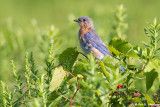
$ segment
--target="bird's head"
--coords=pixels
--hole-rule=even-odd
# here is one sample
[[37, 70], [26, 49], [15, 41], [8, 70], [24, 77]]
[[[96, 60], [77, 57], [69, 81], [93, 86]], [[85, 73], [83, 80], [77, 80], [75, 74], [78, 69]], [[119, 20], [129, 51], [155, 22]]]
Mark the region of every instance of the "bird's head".
[[82, 16], [79, 18], [74, 20], [75, 22], [79, 22], [77, 23], [79, 24], [82, 29], [82, 27], [89, 28], [94, 28], [92, 19], [87, 16]]

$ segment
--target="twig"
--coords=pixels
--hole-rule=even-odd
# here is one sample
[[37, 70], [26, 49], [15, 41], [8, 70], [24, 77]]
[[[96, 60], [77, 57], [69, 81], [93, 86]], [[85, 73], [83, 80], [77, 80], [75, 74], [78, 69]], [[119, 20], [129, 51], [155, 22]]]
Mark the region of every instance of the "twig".
[[84, 54], [81, 52], [77, 52], [82, 55], [88, 59], [88, 57]]
[[143, 70], [145, 65], [144, 63], [141, 69], [142, 70]]
[[143, 65], [141, 69], [141, 71], [143, 71], [149, 63], [151, 61], [148, 61], [144, 64]]
[[70, 107], [72, 106], [72, 102], [79, 89], [79, 87], [74, 94], [70, 102], [71, 102], [70, 105]]
[[69, 101], [71, 101], [71, 100], [63, 95], [61, 95], [62, 97]]
[[74, 94], [72, 98], [73, 100], [75, 96], [79, 89], [79, 87]]
[[72, 73], [68, 72], [65, 72], [71, 75], [73, 77], [75, 77]]

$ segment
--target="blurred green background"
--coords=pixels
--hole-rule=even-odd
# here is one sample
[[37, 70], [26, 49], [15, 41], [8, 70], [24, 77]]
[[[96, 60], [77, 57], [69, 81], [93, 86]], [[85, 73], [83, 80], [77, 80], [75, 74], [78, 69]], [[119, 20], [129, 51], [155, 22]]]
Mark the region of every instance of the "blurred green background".
[[94, 22], [95, 28], [98, 33], [103, 40], [107, 44], [111, 39], [110, 35], [113, 30], [114, 20], [114, 13], [115, 9], [118, 5], [123, 4], [126, 9], [127, 14], [127, 18], [126, 22], [128, 23], [127, 40], [135, 46], [137, 45], [142, 46], [141, 41], [148, 41], [144, 34], [144, 28], [148, 26], [156, 16], [159, 21], [159, 13], [160, 1], [158, 0], [150, 1], [152, 0], [0, 0], [0, 80], [3, 80], [7, 82], [12, 81], [12, 76], [10, 64], [10, 60], [13, 58], [15, 62], [17, 68], [20, 73], [23, 71], [24, 65], [24, 57], [26, 52], [33, 51], [34, 56], [36, 60], [36, 65], [38, 65], [38, 69], [43, 69], [44, 60], [47, 55], [50, 41], [53, 39], [55, 44], [55, 54], [59, 53], [66, 48], [71, 46], [76, 47], [80, 50], [78, 42], [77, 35], [79, 27], [73, 20], [81, 16], [88, 16], [92, 18]]

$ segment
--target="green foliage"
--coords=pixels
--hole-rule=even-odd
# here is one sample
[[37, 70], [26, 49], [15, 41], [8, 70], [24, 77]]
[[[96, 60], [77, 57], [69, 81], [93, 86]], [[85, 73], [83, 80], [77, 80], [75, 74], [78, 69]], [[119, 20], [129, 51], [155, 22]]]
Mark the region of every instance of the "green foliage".
[[126, 10], [123, 5], [122, 3], [121, 5], [117, 6], [115, 14], [116, 21], [117, 21], [114, 27], [116, 32], [116, 34], [115, 34], [117, 37], [125, 39], [126, 37], [126, 32], [128, 28], [128, 23], [124, 22], [126, 21], [127, 13], [126, 15]]
[[58, 67], [60, 68], [57, 68], [54, 70], [52, 79], [50, 83], [50, 91], [53, 91], [61, 85], [62, 81], [63, 81], [66, 74], [66, 71], [63, 70], [63, 67]]
[[[160, 67], [159, 40], [159, 31], [160, 27], [156, 20], [149, 26], [149, 29], [145, 29], [146, 36], [150, 39], [150, 43], [143, 42], [145, 49], [138, 46], [134, 46], [126, 40], [124, 39], [127, 25], [125, 21], [126, 14], [123, 5], [120, 6], [116, 12], [116, 16], [118, 21], [116, 27], [114, 30], [119, 38], [114, 38], [110, 41], [108, 49], [112, 52], [113, 57], [106, 55], [103, 60], [96, 60], [92, 54], [87, 55], [87, 56], [82, 53], [76, 48], [68, 48], [64, 50], [58, 31], [54, 26], [50, 26], [47, 30], [40, 30], [35, 21], [34, 20], [32, 24], [36, 34], [40, 35], [40, 41], [39, 38], [35, 38], [35, 40], [39, 40], [37, 47], [41, 47], [38, 51], [34, 50], [30, 54], [26, 53], [25, 59], [22, 60], [23, 63], [18, 63], [17, 64], [15, 60], [11, 60], [12, 75], [14, 80], [13, 86], [11, 88], [1, 81], [0, 94], [0, 102], [2, 102], [0, 105], [5, 107], [10, 106], [16, 106], [14, 107], [23, 106], [49, 107], [78, 106], [88, 107], [115, 106], [128, 106], [137, 105], [148, 106], [155, 103], [158, 104], [159, 103], [160, 84], [159, 86], [160, 78]], [[10, 46], [14, 54], [16, 54], [13, 41], [9, 39], [11, 43]], [[9, 33], [14, 34], [11, 29], [3, 27], [8, 31], [4, 33]], [[123, 65], [127, 71], [121, 71], [119, 65]], [[19, 69], [19, 65], [23, 67]], [[25, 50], [20, 51], [23, 53]], [[73, 28], [72, 24], [70, 28]], [[63, 52], [60, 51], [62, 48]], [[49, 50], [47, 54], [47, 50]], [[22, 55], [21, 53], [18, 54]]]
[[158, 74], [155, 70], [154, 68], [152, 71], [151, 69], [151, 71], [146, 73], [146, 85], [147, 91], [150, 89], [153, 84], [153, 83], [158, 76]]
[[65, 68], [66, 69], [69, 71], [73, 68], [72, 67], [78, 56], [78, 52], [77, 52], [76, 48], [69, 48], [64, 51], [63, 52], [63, 53], [59, 55], [59, 63], [63, 65]]
[[157, 57], [156, 54], [157, 56], [157, 51], [160, 50], [156, 48], [158, 48], [158, 43], [160, 39], [159, 35], [160, 27], [159, 29], [160, 25], [160, 24], [157, 23], [157, 19], [155, 18], [152, 25], [151, 23], [149, 29], [148, 27], [149, 33], [145, 28], [144, 30], [146, 35], [150, 40], [150, 44], [148, 44], [144, 42], [143, 42], [146, 47], [147, 48], [149, 52], [148, 51], [149, 55], [149, 60], [155, 57]]
[[[114, 38], [110, 41], [109, 45], [113, 46], [114, 48], [118, 50], [118, 52], [117, 50], [115, 54], [118, 54], [119, 52], [123, 53], [123, 56], [128, 57], [138, 58], [137, 54], [134, 52], [133, 47], [132, 45], [125, 40], [118, 38]], [[113, 52], [112, 49], [111, 52]]]
[[151, 104], [156, 104], [154, 102], [148, 95], [144, 94], [143, 94], [147, 102], [147, 106]]
[[46, 62], [47, 68], [45, 69], [47, 73], [47, 84], [49, 84], [52, 78], [52, 71], [54, 68], [53, 55], [53, 44], [51, 44], [51, 46], [49, 50], [49, 54], [47, 60], [46, 58]]

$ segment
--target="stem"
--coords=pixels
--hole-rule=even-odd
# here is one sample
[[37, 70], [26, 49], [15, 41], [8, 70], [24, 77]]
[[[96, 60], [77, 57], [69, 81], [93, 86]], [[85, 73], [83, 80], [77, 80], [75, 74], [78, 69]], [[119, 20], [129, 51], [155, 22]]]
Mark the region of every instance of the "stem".
[[63, 95], [61, 95], [62, 97], [69, 101], [71, 101], [71, 100]]
[[75, 96], [79, 89], [79, 87], [74, 94], [72, 98], [73, 100]]
[[[152, 59], [155, 53], [155, 51], [157, 47], [157, 37], [156, 39], [157, 31], [155, 27], [154, 31], [154, 35], [155, 39], [153, 51], [151, 57]], [[156, 25], [155, 24], [155, 26], [156, 26]]]
[[155, 29], [155, 36], [154, 34], [155, 38], [155, 43], [154, 52], [156, 50], [157, 46], [157, 40], [156, 35], [157, 33]]
[[44, 107], [46, 107], [46, 100], [44, 92], [43, 94], [43, 99]]
[[26, 90], [24, 94], [14, 102], [12, 103], [13, 105], [17, 103], [24, 97], [25, 97], [26, 93], [27, 95], [29, 90]]
[[88, 57], [84, 54], [81, 52], [77, 52], [82, 55], [88, 59]]
[[72, 73], [68, 72], [65, 72], [71, 75], [73, 77], [75, 77]]
[[71, 103], [70, 102], [70, 107], [72, 106], [72, 102], [79, 89], [78, 87], [72, 98], [70, 101]]

